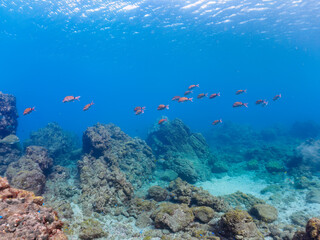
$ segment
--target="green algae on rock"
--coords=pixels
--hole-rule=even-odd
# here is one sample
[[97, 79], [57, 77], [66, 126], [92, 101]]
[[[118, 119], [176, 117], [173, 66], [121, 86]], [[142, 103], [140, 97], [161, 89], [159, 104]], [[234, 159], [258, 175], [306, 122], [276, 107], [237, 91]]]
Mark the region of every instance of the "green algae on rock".
[[278, 212], [276, 208], [270, 205], [266, 204], [257, 204], [253, 206], [252, 207], [250, 210], [250, 214], [251, 214], [257, 218], [259, 220], [261, 220], [267, 223], [271, 223], [278, 219]]
[[201, 207], [193, 207], [191, 208], [193, 212], [196, 219], [204, 223], [208, 223], [214, 216], [215, 213], [213, 209], [209, 207], [203, 206], [199, 206]]
[[262, 234], [259, 231], [256, 225], [253, 221], [253, 219], [246, 211], [240, 210], [231, 210], [222, 216], [220, 221], [221, 235], [226, 236], [224, 237], [229, 237], [239, 240], [237, 239], [258, 240], [263, 240], [264, 238]]
[[159, 186], [153, 186], [148, 189], [148, 197], [152, 199], [153, 199], [158, 202], [166, 200], [166, 199], [168, 195], [168, 191], [166, 189]]
[[89, 240], [99, 238], [106, 238], [108, 237], [108, 233], [103, 230], [102, 225], [99, 221], [89, 218], [91, 219], [87, 219], [80, 224], [80, 229], [79, 238], [85, 240]]
[[170, 230], [173, 232], [177, 232], [182, 230], [186, 227], [194, 220], [194, 216], [192, 210], [185, 204], [180, 204], [162, 203], [164, 204], [160, 204], [159, 208], [152, 213], [151, 217], [154, 221], [156, 229], [157, 228], [165, 228]]

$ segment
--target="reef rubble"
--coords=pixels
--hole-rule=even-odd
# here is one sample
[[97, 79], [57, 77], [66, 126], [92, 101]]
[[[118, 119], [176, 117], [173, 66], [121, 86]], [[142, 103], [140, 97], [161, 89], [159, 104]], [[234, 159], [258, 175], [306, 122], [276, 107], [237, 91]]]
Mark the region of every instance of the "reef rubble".
[[4, 240], [15, 239], [38, 239], [61, 240], [68, 240], [67, 236], [62, 232], [63, 225], [62, 221], [60, 221], [56, 212], [51, 208], [49, 208], [43, 205], [44, 199], [41, 197], [36, 196], [31, 192], [11, 187], [6, 179], [0, 177], [0, 239]]

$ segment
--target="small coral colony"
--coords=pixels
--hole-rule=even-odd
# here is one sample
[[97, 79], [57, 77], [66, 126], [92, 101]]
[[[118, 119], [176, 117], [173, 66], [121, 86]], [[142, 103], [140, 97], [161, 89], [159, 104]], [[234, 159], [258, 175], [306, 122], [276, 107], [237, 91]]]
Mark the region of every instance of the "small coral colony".
[[[170, 100], [180, 103], [186, 102], [188, 101], [193, 102], [193, 98], [188, 98], [187, 96], [193, 93], [194, 88], [199, 88], [199, 84], [189, 85], [187, 92], [186, 90], [183, 97], [179, 96], [175, 96]], [[209, 93], [200, 93], [197, 95], [197, 99], [202, 99], [206, 97], [209, 97], [209, 99], [213, 99], [217, 97], [220, 97], [220, 92], [216, 93], [213, 93], [209, 95], [207, 94]], [[135, 115], [140, 115], [145, 113], [146, 107], [145, 106], [138, 106], [134, 108]], [[65, 103], [69, 102], [73, 102], [80, 99], [80, 96], [75, 97], [73, 96], [66, 96], [63, 100], [62, 102]], [[240, 101], [238, 101], [233, 103], [232, 107], [234, 108], [239, 107], [248, 107], [248, 103], [244, 103]], [[268, 101], [265, 99], [258, 99], [255, 103], [256, 105], [260, 105], [264, 107], [268, 105]], [[35, 107], [30, 107], [25, 109], [23, 115], [27, 115], [34, 111], [35, 111]], [[157, 110], [165, 110], [165, 109], [169, 110], [169, 105], [162, 104], [158, 105]], [[89, 110], [92, 105], [94, 104], [93, 101], [92, 102], [84, 106], [83, 111], [85, 111]], [[212, 125], [216, 125], [222, 123], [222, 119], [212, 121]], [[242, 94], [247, 92], [246, 88], [245, 90], [237, 90], [235, 94], [238, 95]], [[165, 118], [163, 118], [158, 121], [159, 126], [168, 120]], [[273, 101], [275, 101], [281, 98], [281, 94], [278, 94], [273, 97]]]

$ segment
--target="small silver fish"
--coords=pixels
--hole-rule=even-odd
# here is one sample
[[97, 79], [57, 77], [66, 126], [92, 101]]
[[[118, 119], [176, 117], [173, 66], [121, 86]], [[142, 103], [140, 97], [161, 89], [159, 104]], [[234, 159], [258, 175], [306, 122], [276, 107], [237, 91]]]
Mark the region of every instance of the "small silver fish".
[[12, 135], [9, 135], [0, 140], [0, 143], [3, 144], [12, 144], [10, 145], [20, 142], [20, 140], [16, 135], [10, 134]]

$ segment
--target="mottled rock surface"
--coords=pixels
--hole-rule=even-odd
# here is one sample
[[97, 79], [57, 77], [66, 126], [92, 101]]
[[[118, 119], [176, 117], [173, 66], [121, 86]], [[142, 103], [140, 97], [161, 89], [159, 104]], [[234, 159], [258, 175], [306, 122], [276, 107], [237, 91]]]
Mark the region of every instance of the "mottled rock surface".
[[42, 147], [36, 146], [29, 146], [26, 150], [26, 154], [20, 158], [17, 162], [14, 162], [10, 164], [5, 174], [11, 184], [15, 187], [34, 192], [35, 194], [40, 195], [43, 193], [44, 188], [46, 179], [45, 177], [45, 173], [52, 165], [52, 159], [50, 158], [46, 149]]
[[[18, 123], [17, 119], [18, 115], [16, 107], [16, 98], [12, 95], [0, 93], [0, 140], [11, 134], [16, 134]], [[5, 172], [8, 166], [11, 162], [17, 161], [20, 155], [20, 151], [18, 145], [19, 144], [10, 144], [0, 143], [0, 175], [4, 175]]]
[[193, 207], [192, 210], [196, 219], [204, 223], [208, 223], [214, 216], [214, 210], [212, 208], [203, 206], [201, 207]]
[[259, 239], [263, 240], [264, 238], [257, 228], [256, 224], [254, 223], [252, 218], [246, 211], [238, 210], [232, 210], [223, 215], [220, 221], [220, 227], [221, 235], [228, 238], [235, 239], [257, 240]]
[[270, 223], [275, 221], [278, 217], [278, 212], [276, 208], [270, 205], [266, 204], [256, 204], [251, 208], [250, 213], [254, 216], [259, 220], [261, 220], [267, 223]]
[[224, 212], [229, 211], [230, 207], [222, 198], [213, 196], [207, 191], [200, 188], [194, 186], [179, 178], [175, 179], [177, 180], [171, 182], [168, 188], [173, 201], [180, 203], [184, 203], [190, 206], [206, 206], [211, 208], [218, 212]]
[[87, 219], [80, 224], [80, 229], [79, 238], [84, 240], [88, 240], [100, 238], [107, 238], [108, 236], [108, 234], [103, 230], [102, 225], [100, 222], [94, 219]]
[[17, 119], [18, 115], [16, 107], [16, 98], [12, 95], [6, 94], [2, 94], [4, 93], [0, 92], [0, 139], [5, 137], [11, 134], [15, 134], [17, 129], [18, 123]]
[[96, 124], [96, 125], [87, 129], [83, 135], [83, 149], [85, 153], [97, 158], [103, 155], [107, 160], [109, 162], [115, 163], [125, 175], [127, 180], [136, 188], [140, 188], [142, 184], [151, 179], [153, 171], [155, 167], [155, 158], [150, 147], [142, 140], [138, 138], [132, 138], [126, 134], [118, 127], [113, 124]]
[[293, 238], [293, 240], [320, 240], [320, 219], [316, 218], [311, 218], [307, 223], [305, 232], [301, 231], [296, 232]]
[[3, 176], [9, 164], [18, 160], [21, 154], [21, 152], [17, 145], [16, 144], [12, 145], [6, 144], [0, 144], [0, 175], [2, 175]]
[[198, 180], [205, 180], [209, 178], [211, 174], [209, 162], [213, 162], [214, 158], [210, 151], [208, 146], [203, 136], [198, 133], [192, 133], [190, 129], [179, 119], [171, 121], [164, 125], [158, 126], [150, 132], [147, 138], [147, 142], [154, 152], [158, 159], [164, 159], [164, 166], [166, 169], [170, 169], [176, 172], [182, 179], [192, 183], [196, 182]]
[[12, 188], [10, 186], [6, 179], [0, 177], [0, 216], [1, 214], [0, 223], [0, 239], [6, 240], [11, 239], [38, 239], [61, 240], [67, 240], [67, 238], [62, 231], [63, 223], [58, 218], [57, 214], [53, 209], [43, 206], [43, 197], [35, 197], [34, 193], [23, 190]]
[[24, 147], [27, 147], [33, 145], [45, 147], [48, 150], [50, 157], [54, 159], [55, 165], [59, 164], [62, 165], [67, 165], [70, 163], [68, 160], [73, 157], [71, 156], [79, 145], [77, 137], [73, 134], [69, 132], [64, 131], [57, 123], [49, 123], [45, 127], [38, 130], [30, 134], [30, 138], [24, 142]]
[[177, 232], [184, 229], [186, 227], [194, 220], [194, 216], [192, 210], [185, 204], [176, 204], [164, 203], [160, 205], [160, 206], [151, 216], [151, 217], [154, 221], [155, 227], [158, 228], [165, 228], [170, 230], [173, 232]]
[[93, 211], [101, 213], [108, 213], [110, 206], [122, 205], [127, 204], [133, 196], [133, 187], [126, 179], [125, 174], [121, 172], [118, 166], [111, 161], [108, 157], [104, 156], [97, 158], [86, 154], [78, 164], [80, 175], [81, 188], [82, 192], [81, 197], [81, 202], [85, 210], [86, 214], [91, 214]]
[[166, 200], [166, 199], [168, 195], [168, 191], [165, 189], [159, 186], [153, 186], [149, 188], [148, 193], [148, 197], [152, 199], [153, 199], [158, 202]]

